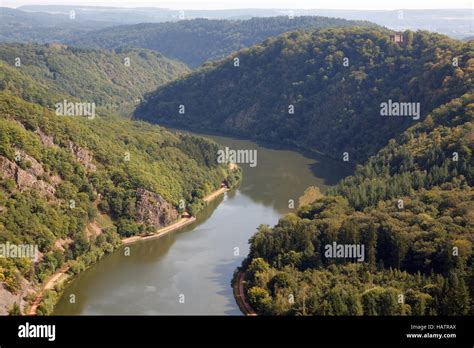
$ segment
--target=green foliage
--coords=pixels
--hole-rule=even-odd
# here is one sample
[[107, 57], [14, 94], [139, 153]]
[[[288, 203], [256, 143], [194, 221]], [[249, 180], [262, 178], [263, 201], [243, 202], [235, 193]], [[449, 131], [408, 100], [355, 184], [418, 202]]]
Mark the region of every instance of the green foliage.
[[[395, 140], [391, 140], [387, 146], [380, 150], [378, 154], [370, 158], [364, 166], [358, 166], [354, 175], [341, 181], [331, 193], [340, 194], [348, 198], [351, 205], [360, 210], [368, 206], [374, 205], [381, 200], [385, 200], [407, 195], [412, 191], [442, 185], [447, 188], [462, 187], [467, 184], [472, 186], [474, 181], [474, 163], [472, 152], [474, 143], [472, 139], [474, 114], [473, 101], [473, 95], [468, 93], [447, 103], [432, 111], [424, 121], [410, 128]], [[428, 203], [434, 203], [428, 192], [423, 199]]]
[[[343, 180], [327, 195], [301, 207], [296, 214], [289, 214], [281, 219], [275, 227], [261, 226], [251, 240], [250, 254], [243, 264], [249, 285], [260, 288], [251, 294], [254, 308], [261, 314], [321, 315], [466, 315], [473, 312], [473, 269], [474, 221], [472, 214], [474, 207], [472, 142], [473, 100], [471, 94], [466, 94], [436, 109], [422, 122], [410, 128], [369, 159], [365, 165], [358, 167], [354, 175]], [[364, 246], [365, 258], [364, 263], [349, 263], [346, 259], [325, 258], [325, 246], [334, 242], [341, 244], [359, 244]], [[294, 302], [289, 302], [289, 296], [294, 297]], [[256, 269], [259, 264], [268, 266]], [[268, 292], [270, 299], [262, 294]]]
[[315, 186], [311, 186], [306, 189], [301, 197], [299, 198], [298, 203], [298, 207], [301, 207], [309, 204], [313, 202], [317, 199], [322, 197], [322, 195], [319, 188]]
[[76, 35], [86, 33], [96, 29], [103, 28], [111, 23], [101, 20], [90, 20], [79, 18], [71, 20], [69, 14], [65, 15], [52, 14], [41, 11], [39, 12], [30, 12], [12, 8], [2, 7], [0, 14], [0, 41], [31, 42], [58, 42], [66, 39], [75, 37]]
[[43, 298], [37, 310], [37, 315], [42, 316], [46, 315], [50, 315], [53, 311], [58, 298], [58, 293], [54, 290], [46, 290], [44, 294]]
[[261, 313], [265, 313], [268, 309], [271, 304], [271, 298], [267, 290], [263, 289], [259, 287], [253, 287], [248, 290], [247, 294], [249, 303], [257, 310]]
[[[472, 43], [453, 40], [442, 35], [420, 31], [413, 34], [413, 42], [409, 45], [398, 45], [389, 40], [390, 31], [377, 28], [372, 29], [355, 27], [292, 32], [265, 41], [248, 49], [243, 49], [220, 61], [209, 64], [182, 79], [171, 82], [150, 94], [136, 110], [135, 117], [152, 121], [170, 122], [175, 125], [222, 132], [263, 140], [294, 145], [312, 150], [316, 149], [333, 158], [342, 159], [344, 151], [348, 153], [351, 161], [364, 161], [416, 122], [410, 117], [381, 117], [380, 104], [389, 100], [420, 103], [420, 119], [424, 120], [431, 111], [454, 98], [459, 97], [469, 89], [472, 66]], [[181, 104], [186, 105], [186, 113], [182, 115], [177, 112]], [[459, 66], [453, 66], [453, 57], [458, 58]], [[239, 58], [239, 67], [234, 66], [234, 58]], [[294, 108], [294, 114], [288, 113], [291, 104]], [[347, 57], [348, 66], [343, 65]]]
[[[38, 264], [20, 259], [0, 259], [1, 281], [6, 289], [14, 293], [20, 290], [22, 277], [34, 282], [42, 282], [66, 263], [70, 264], [72, 273], [80, 272], [120, 245], [120, 237], [127, 237], [158, 228], [138, 221], [136, 202], [137, 190], [141, 188], [158, 194], [175, 209], [182, 198], [191, 207], [190, 212], [195, 215], [203, 206], [202, 196], [220, 187], [221, 182], [230, 174], [230, 169], [214, 160], [219, 146], [210, 140], [183, 134], [173, 134], [159, 127], [140, 122], [131, 121], [109, 115], [103, 115], [92, 120], [79, 117], [57, 116], [49, 110], [30, 103], [4, 92], [0, 92], [0, 129], [1, 139], [0, 156], [6, 161], [17, 162], [15, 157], [18, 152], [26, 154], [32, 158], [17, 163], [29, 175], [55, 188], [54, 196], [49, 196], [35, 187], [19, 189], [15, 177], [0, 176], [0, 242], [37, 245], [43, 256]], [[96, 170], [91, 170], [81, 162], [71, 150], [72, 144], [88, 152]], [[91, 234], [94, 229], [91, 225], [104, 218], [98, 212], [109, 214], [115, 226], [110, 228], [99, 224], [99, 235]], [[52, 294], [40, 309], [40, 313], [49, 313], [55, 298]], [[39, 131], [51, 140], [52, 144], [42, 143]], [[36, 172], [38, 165], [43, 169], [41, 175]]]
[[17, 303], [18, 302], [14, 302], [13, 306], [12, 307], [8, 312], [9, 315], [12, 316], [20, 316], [22, 315], [20, 307]]
[[[0, 90], [8, 90], [14, 95], [39, 104], [52, 107], [53, 105], [66, 99], [92, 103], [113, 110], [120, 108], [132, 109], [136, 102], [136, 98], [141, 98], [145, 93], [154, 90], [160, 85], [186, 73], [188, 69], [185, 65], [167, 58], [156, 52], [140, 49], [133, 49], [114, 51], [110, 51], [98, 49], [81, 49], [58, 44], [39, 45], [35, 44], [3, 43], [0, 47]], [[21, 60], [21, 67], [15, 67], [15, 60], [18, 56]]]
[[253, 18], [248, 20], [219, 20], [197, 19], [175, 22], [140, 24], [129, 26], [122, 26], [102, 29], [75, 39], [69, 40], [71, 44], [77, 46], [115, 49], [121, 47], [139, 47], [154, 50], [162, 53], [166, 56], [178, 59], [191, 67], [195, 67], [211, 59], [223, 58], [233, 51], [261, 42], [270, 36], [274, 36], [291, 30], [330, 27], [338, 26], [342, 27], [358, 25], [363, 26], [376, 26], [371, 23], [363, 21], [350, 21], [342, 19], [313, 16], [309, 17], [299, 16], [292, 19], [285, 17]]

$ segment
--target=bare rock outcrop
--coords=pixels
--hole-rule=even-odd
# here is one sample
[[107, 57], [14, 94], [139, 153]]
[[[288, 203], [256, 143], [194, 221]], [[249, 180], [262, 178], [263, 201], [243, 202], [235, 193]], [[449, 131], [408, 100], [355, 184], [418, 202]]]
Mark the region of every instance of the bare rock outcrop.
[[12, 308], [15, 302], [19, 305], [23, 313], [24, 313], [29, 304], [25, 299], [26, 296], [35, 292], [34, 288], [34, 284], [21, 277], [21, 290], [16, 294], [12, 293], [4, 287], [4, 283], [0, 282], [0, 315], [8, 315], [8, 311]]
[[67, 237], [68, 238], [61, 238], [55, 241], [57, 242], [54, 243], [54, 247], [60, 251], [65, 251], [65, 250], [68, 246], [74, 242], [71, 238]]
[[138, 188], [136, 195], [136, 217], [138, 222], [158, 227], [162, 227], [170, 224], [178, 218], [179, 214], [175, 207], [162, 198], [160, 195], [142, 188]]
[[86, 233], [87, 237], [89, 240], [96, 237], [102, 233], [102, 229], [100, 226], [97, 221], [93, 221], [86, 226]]
[[53, 136], [49, 136], [40, 129], [39, 128], [34, 132], [37, 134], [38, 134], [43, 145], [47, 146], [48, 147], [59, 147], [54, 143], [54, 139]]
[[[84, 148], [77, 145], [71, 141], [68, 141], [68, 147], [69, 151], [73, 154], [76, 160], [84, 166], [87, 170], [92, 172], [96, 170], [96, 166], [92, 163], [93, 161], [93, 157], [92, 153], [88, 150]], [[58, 148], [59, 146], [55, 144], [53, 136], [48, 135], [38, 128], [35, 132], [39, 136], [41, 141], [44, 146]]]
[[[36, 174], [40, 175], [44, 173], [42, 166], [35, 159], [35, 165], [32, 161], [32, 166], [28, 170], [24, 170], [15, 163], [3, 156], [0, 156], [0, 174], [4, 177], [9, 178], [15, 180], [17, 187], [20, 191], [24, 191], [26, 189], [33, 189], [37, 190], [43, 194], [49, 196], [53, 197], [55, 193], [55, 188], [48, 183], [40, 179], [38, 179]], [[29, 158], [33, 157], [28, 156]], [[34, 165], [36, 168], [33, 168]]]
[[88, 150], [77, 145], [70, 141], [68, 147], [69, 149], [75, 157], [77, 161], [83, 165], [88, 171], [93, 172], [97, 170], [96, 166], [92, 163], [93, 159], [93, 157], [92, 153]]
[[17, 151], [17, 153], [21, 156], [21, 160], [27, 162], [29, 162], [29, 166], [26, 170], [28, 173], [38, 177], [38, 176], [42, 176], [45, 172], [40, 162], [39, 162], [33, 157], [27, 154], [23, 151]]

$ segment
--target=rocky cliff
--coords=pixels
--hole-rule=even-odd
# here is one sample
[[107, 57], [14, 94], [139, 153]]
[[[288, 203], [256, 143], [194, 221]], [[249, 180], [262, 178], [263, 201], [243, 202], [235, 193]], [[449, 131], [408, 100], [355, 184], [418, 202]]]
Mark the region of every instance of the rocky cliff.
[[0, 173], [5, 178], [13, 179], [15, 182], [18, 190], [23, 191], [27, 189], [34, 189], [47, 196], [53, 197], [56, 190], [52, 185], [41, 179], [38, 177], [44, 174], [44, 170], [40, 164], [30, 156], [23, 155], [23, 160], [28, 160], [31, 166], [25, 170], [21, 168], [17, 163], [11, 161], [4, 156], [0, 156]]
[[175, 207], [166, 201], [158, 194], [154, 193], [142, 188], [138, 188], [136, 195], [136, 217], [138, 222], [158, 227], [162, 227], [168, 225], [178, 218], [179, 214]]

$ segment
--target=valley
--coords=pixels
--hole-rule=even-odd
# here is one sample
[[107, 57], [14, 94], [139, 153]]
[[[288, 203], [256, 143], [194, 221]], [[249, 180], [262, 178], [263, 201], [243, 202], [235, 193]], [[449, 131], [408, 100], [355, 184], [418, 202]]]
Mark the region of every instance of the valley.
[[[35, 12], [43, 7], [32, 6], [29, 13], [16, 8], [2, 11], [0, 46], [0, 245], [25, 245], [37, 251], [35, 257], [0, 257], [0, 313], [14, 315], [238, 315], [244, 313], [261, 316], [470, 316], [474, 314], [474, 156], [474, 103], [473, 99], [474, 41], [427, 30], [415, 30], [400, 18], [396, 30], [362, 20], [349, 10], [351, 19], [292, 15], [248, 18], [244, 10], [233, 19], [183, 18], [181, 11], [129, 9], [130, 18], [121, 18], [113, 8], [109, 13], [81, 7], [67, 17], [68, 7], [48, 7], [50, 13]], [[465, 17], [460, 15], [456, 23], [466, 31]]]
[[[351, 168], [341, 163], [322, 157], [310, 158], [293, 151], [261, 146], [250, 141], [211, 135], [205, 135], [223, 146], [235, 148], [255, 148], [259, 155], [259, 165], [253, 168], [248, 164], [241, 165], [243, 172], [242, 181], [238, 187], [218, 198], [197, 215], [197, 221], [175, 232], [157, 239], [136, 242], [130, 246], [130, 256], [126, 256], [122, 247], [76, 277], [65, 290], [53, 313], [58, 315], [139, 314], [184, 314], [241, 315], [240, 311], [233, 297], [231, 282], [234, 272], [248, 252], [248, 240], [260, 224], [274, 225], [284, 213], [295, 211], [289, 207], [289, 199], [297, 200], [307, 186], [316, 185], [324, 192], [328, 186], [351, 172]], [[185, 303], [179, 303], [179, 294], [185, 295]], [[71, 293], [75, 295], [76, 303], [69, 303]]]

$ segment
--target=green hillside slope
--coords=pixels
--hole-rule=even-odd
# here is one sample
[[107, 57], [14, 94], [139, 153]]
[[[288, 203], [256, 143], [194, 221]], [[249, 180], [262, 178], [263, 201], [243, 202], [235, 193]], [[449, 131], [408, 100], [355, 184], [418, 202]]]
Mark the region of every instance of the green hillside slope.
[[[346, 151], [350, 160], [363, 161], [407, 128], [425, 118], [430, 111], [467, 91], [470, 85], [473, 66], [473, 42], [463, 43], [441, 35], [424, 32], [406, 32], [404, 44], [391, 43], [388, 30], [360, 28], [343, 28], [306, 32], [294, 32], [268, 39], [260, 45], [240, 51], [227, 58], [209, 65], [184, 78], [167, 84], [148, 96], [136, 110], [135, 117], [150, 121], [230, 133], [268, 141], [290, 144], [321, 151], [331, 157], [340, 159]], [[419, 108], [419, 114], [406, 117], [382, 117], [381, 103], [415, 103]], [[181, 104], [185, 113], [179, 113]]]
[[[38, 93], [22, 93], [26, 79], [31, 78], [34, 82], [27, 85], [48, 89], [44, 97], [52, 101], [51, 94], [73, 96], [83, 102], [93, 102], [100, 106], [107, 106], [111, 108], [126, 107], [131, 108], [143, 94], [153, 90], [163, 84], [188, 72], [188, 68], [181, 63], [169, 59], [156, 52], [140, 49], [110, 51], [97, 49], [80, 49], [57, 44], [48, 45], [4, 43], [0, 45], [0, 72], [3, 76], [2, 82], [2, 88], [11, 90], [15, 95], [23, 95], [27, 98], [31, 98]], [[3, 71], [8, 67], [12, 68], [7, 71]], [[54, 100], [55, 103], [61, 100]]]
[[376, 26], [371, 23], [363, 21], [350, 21], [337, 18], [317, 17], [302, 17], [291, 18], [286, 17], [254, 18], [247, 20], [216, 20], [198, 19], [152, 24], [141, 24], [102, 29], [75, 39], [68, 41], [71, 45], [87, 47], [96, 47], [112, 49], [120, 47], [139, 47], [158, 51], [169, 57], [175, 58], [186, 63], [189, 67], [196, 67], [208, 60], [222, 58], [243, 47], [247, 47], [262, 41], [268, 37], [278, 35], [288, 31], [299, 29], [356, 26]]
[[[410, 128], [398, 139], [382, 149], [353, 175], [342, 181], [329, 196], [322, 196], [298, 211], [281, 219], [275, 227], [261, 226], [258, 233], [251, 239], [251, 251], [243, 266], [246, 276], [246, 292], [249, 302], [260, 314], [319, 315], [473, 315], [474, 281], [473, 253], [474, 233], [474, 160], [472, 155], [474, 148], [474, 100], [471, 92], [436, 109], [421, 123]], [[334, 258], [326, 252], [333, 243], [344, 246], [348, 245], [363, 246], [364, 252], [360, 258]]]

